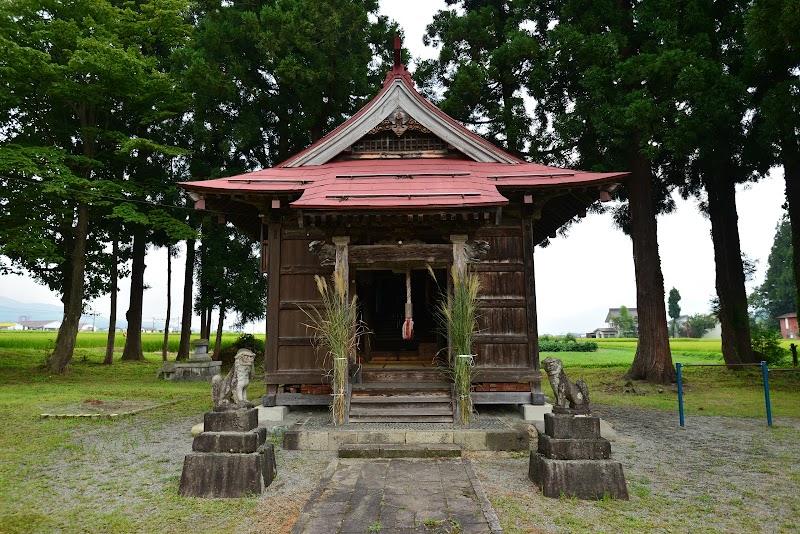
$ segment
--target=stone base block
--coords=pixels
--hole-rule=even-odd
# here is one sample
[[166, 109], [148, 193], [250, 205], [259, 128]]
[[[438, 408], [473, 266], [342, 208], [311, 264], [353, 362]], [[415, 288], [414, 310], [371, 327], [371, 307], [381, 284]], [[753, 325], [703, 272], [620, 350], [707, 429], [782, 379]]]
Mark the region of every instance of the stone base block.
[[536, 485], [540, 487], [544, 496], [552, 498], [558, 498], [563, 495], [585, 500], [600, 500], [607, 496], [623, 500], [628, 500], [628, 494], [622, 466], [619, 462], [608, 460], [555, 460], [546, 458], [535, 452], [531, 452], [529, 467], [529, 477]]
[[258, 426], [258, 411], [255, 407], [248, 409], [235, 409], [220, 411], [212, 411], [204, 413], [204, 432], [249, 432]]
[[525, 404], [521, 405], [520, 409], [523, 420], [528, 421], [543, 421], [546, 413], [552, 413], [552, 404], [546, 403], [541, 405]]
[[258, 420], [260, 424], [263, 421], [283, 421], [289, 413], [289, 408], [286, 406], [274, 406], [270, 407], [262, 406], [258, 406]]
[[217, 374], [221, 374], [221, 361], [209, 360], [191, 360], [187, 362], [169, 362], [165, 363], [159, 368], [157, 376], [163, 376], [164, 380], [177, 381], [211, 381], [212, 377]]
[[553, 438], [560, 439], [591, 439], [601, 437], [600, 432], [600, 419], [596, 416], [577, 416], [565, 414], [551, 414], [544, 414], [545, 430], [545, 434]]
[[192, 451], [201, 452], [251, 453], [256, 451], [266, 440], [266, 428], [261, 427], [249, 432], [205, 432], [195, 437], [192, 447]]
[[237, 498], [261, 494], [271, 483], [277, 474], [273, 444], [266, 444], [256, 452], [247, 454], [209, 453], [193, 453], [186, 455], [179, 489], [180, 495], [187, 497], [220, 498]]
[[611, 446], [609, 441], [603, 438], [585, 439], [581, 440], [565, 439], [556, 439], [546, 435], [539, 436], [538, 447], [539, 453], [550, 459], [563, 460], [606, 460], [610, 458], [611, 454]]

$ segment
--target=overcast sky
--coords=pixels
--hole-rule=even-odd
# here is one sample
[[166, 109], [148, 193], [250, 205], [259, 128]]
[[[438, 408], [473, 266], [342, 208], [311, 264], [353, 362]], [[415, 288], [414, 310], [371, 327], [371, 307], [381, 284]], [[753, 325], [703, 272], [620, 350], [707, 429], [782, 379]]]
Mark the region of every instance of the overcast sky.
[[[585, 333], [602, 326], [608, 308], [623, 305], [635, 308], [635, 284], [631, 240], [614, 226], [609, 215], [590, 214], [578, 224], [573, 226], [567, 236], [554, 238], [548, 248], [536, 248], [536, 277], [540, 333]], [[680, 291], [682, 314], [708, 313], [710, 300], [715, 292], [713, 252], [709, 221], [698, 212], [696, 202], [677, 199], [677, 210], [672, 214], [659, 217], [659, 244], [666, 291], [675, 286]], [[781, 215], [784, 198], [784, 181], [780, 170], [758, 183], [738, 188], [737, 202], [742, 250], [749, 258], [757, 260], [757, 274], [747, 290], [762, 282], [776, 226]], [[440, 0], [381, 0], [382, 13], [399, 22], [405, 33], [405, 45], [415, 57], [434, 57], [435, 51], [422, 45], [422, 36], [434, 13], [446, 5]], [[145, 292], [143, 317], [145, 327], [166, 316], [166, 249], [152, 249], [147, 256], [146, 282], [151, 288]], [[61, 304], [58, 296], [24, 276], [0, 275], [0, 294], [23, 302]], [[183, 267], [185, 262], [183, 255], [173, 262], [173, 295], [172, 314], [175, 319], [180, 315]], [[121, 281], [119, 317], [124, 317], [129, 297], [129, 279]], [[92, 303], [102, 319], [107, 319], [109, 310], [108, 297]], [[247, 331], [264, 332], [264, 324], [250, 326]]]

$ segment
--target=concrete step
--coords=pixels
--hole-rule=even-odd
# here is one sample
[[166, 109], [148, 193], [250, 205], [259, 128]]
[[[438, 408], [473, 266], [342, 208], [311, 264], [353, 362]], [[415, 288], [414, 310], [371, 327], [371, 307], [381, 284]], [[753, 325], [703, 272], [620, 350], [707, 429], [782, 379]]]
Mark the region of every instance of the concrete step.
[[461, 446], [450, 444], [422, 445], [400, 445], [382, 444], [378, 445], [368, 444], [355, 444], [353, 445], [343, 445], [338, 448], [338, 456], [341, 458], [452, 458], [461, 456]]

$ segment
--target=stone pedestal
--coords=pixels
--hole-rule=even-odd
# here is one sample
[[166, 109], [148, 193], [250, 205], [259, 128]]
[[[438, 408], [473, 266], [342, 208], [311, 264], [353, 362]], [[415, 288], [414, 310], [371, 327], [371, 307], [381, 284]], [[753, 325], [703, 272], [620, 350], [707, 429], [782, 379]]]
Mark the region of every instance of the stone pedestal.
[[258, 409], [250, 407], [233, 407], [229, 409], [218, 408], [204, 415], [204, 432], [196, 436], [192, 446], [193, 452], [186, 455], [180, 485], [181, 496], [221, 498], [236, 498], [260, 494], [269, 486], [276, 476], [274, 445], [266, 443], [266, 429], [258, 427]]
[[545, 414], [545, 433], [539, 437], [538, 452], [532, 451], [530, 456], [529, 471], [529, 478], [541, 488], [544, 496], [555, 498], [565, 496], [588, 500], [599, 500], [607, 496], [619, 499], [628, 500], [628, 494], [622, 466], [619, 462], [610, 460], [611, 449], [610, 442], [600, 436], [600, 418], [589, 415]]
[[192, 350], [188, 362], [168, 362], [163, 364], [158, 371], [158, 376], [163, 376], [165, 380], [176, 381], [210, 381], [213, 376], [217, 374], [221, 374], [221, 362], [212, 360], [208, 352], [209, 341], [204, 339], [199, 339], [191, 342], [192, 346]]

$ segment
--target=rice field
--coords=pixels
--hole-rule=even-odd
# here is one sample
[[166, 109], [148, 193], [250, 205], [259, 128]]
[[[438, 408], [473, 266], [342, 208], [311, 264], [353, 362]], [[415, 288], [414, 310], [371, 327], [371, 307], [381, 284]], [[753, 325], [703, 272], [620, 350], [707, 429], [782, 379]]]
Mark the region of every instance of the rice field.
[[[30, 349], [47, 351], [53, 349], [57, 335], [57, 331], [0, 331], [0, 348], [7, 349]], [[76, 348], [83, 349], [105, 349], [108, 332], [80, 332], [77, 337]], [[164, 333], [142, 333], [143, 352], [157, 352], [162, 349]], [[173, 333], [169, 337], [169, 352], [177, 352], [181, 334]], [[238, 333], [223, 332], [222, 345], [234, 342], [241, 335]], [[115, 336], [115, 348], [123, 349], [126, 337], [119, 331]], [[259, 339], [264, 339], [264, 334], [256, 335]], [[197, 339], [200, 335], [194, 334], [191, 339]], [[212, 344], [216, 334], [212, 332]]]

